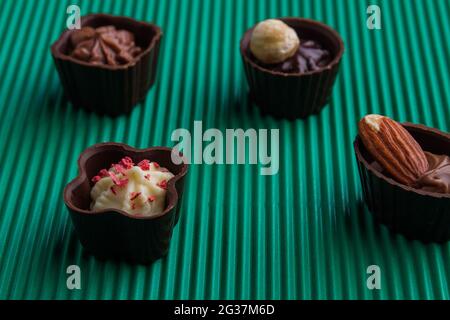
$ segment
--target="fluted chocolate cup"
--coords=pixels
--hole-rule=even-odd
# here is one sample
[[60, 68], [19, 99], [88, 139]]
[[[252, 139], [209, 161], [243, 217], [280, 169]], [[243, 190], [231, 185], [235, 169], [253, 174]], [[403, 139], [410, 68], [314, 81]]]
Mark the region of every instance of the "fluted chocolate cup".
[[[388, 176], [375, 161], [363, 144], [358, 135], [354, 142], [354, 148], [358, 165], [365, 203], [376, 220], [385, 225], [391, 230], [402, 234], [409, 239], [414, 239], [426, 242], [444, 242], [450, 240], [450, 194], [438, 193], [420, 190], [403, 185]], [[450, 155], [450, 135], [435, 129], [419, 125], [407, 123], [402, 124], [421, 146], [423, 150], [439, 155]]]
[[[64, 201], [69, 211], [77, 235], [84, 248], [90, 253], [101, 258], [110, 258], [124, 260], [136, 263], [150, 263], [167, 254], [174, 227], [178, 221], [180, 213], [180, 203], [184, 187], [184, 180], [188, 167], [183, 157], [179, 164], [172, 162], [172, 155], [173, 149], [164, 147], [154, 147], [146, 149], [136, 149], [124, 144], [114, 143], [101, 143], [90, 147], [83, 151], [78, 160], [79, 175], [64, 188]], [[100, 169], [109, 167], [126, 156], [130, 157], [136, 162], [146, 159], [157, 162], [175, 175], [168, 181], [164, 211], [153, 216], [137, 216], [118, 209], [92, 210], [90, 193], [94, 183], [91, 181]]]
[[240, 50], [250, 91], [250, 96], [254, 103], [265, 113], [278, 117], [291, 119], [304, 118], [310, 115], [319, 113], [328, 102], [339, 68], [344, 49], [344, 44], [339, 34], [327, 25], [317, 21], [301, 18], [279, 18], [295, 30], [300, 38], [311, 39], [320, 43], [333, 57], [329, 64], [317, 70], [301, 73], [288, 73], [272, 70], [259, 65], [252, 59], [249, 48], [251, 36], [254, 28], [247, 30], [241, 39]]
[[135, 105], [144, 99], [149, 89], [154, 83], [156, 77], [160, 42], [162, 35], [161, 29], [155, 25], [125, 17], [102, 14], [92, 14], [81, 18], [82, 27], [90, 26], [95, 28], [101, 26], [112, 25], [119, 29], [127, 30], [134, 34], [136, 45], [142, 48], [142, 52], [129, 63], [121, 65], [102, 65], [81, 61], [70, 56], [71, 47], [70, 42], [70, 37], [74, 30], [66, 30], [51, 47], [51, 52], [61, 81], [66, 95], [74, 106], [80, 108], [102, 114], [113, 116], [129, 113]]

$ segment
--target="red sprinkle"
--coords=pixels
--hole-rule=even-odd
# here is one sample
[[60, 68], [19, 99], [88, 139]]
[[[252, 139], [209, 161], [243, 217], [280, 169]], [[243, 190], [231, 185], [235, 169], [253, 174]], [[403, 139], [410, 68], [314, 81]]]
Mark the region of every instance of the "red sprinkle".
[[167, 181], [165, 180], [160, 181], [158, 184], [157, 182], [157, 186], [163, 189], [166, 189], [167, 187]]
[[119, 164], [125, 168], [127, 169], [131, 169], [133, 167], [134, 163], [130, 157], [124, 157], [124, 158], [120, 160]]
[[133, 203], [131, 207], [132, 210], [135, 210], [136, 209], [136, 205]]
[[104, 169], [101, 169], [98, 175], [103, 178], [103, 177], [107, 177], [109, 174], [108, 170]]
[[138, 164], [139, 167], [143, 170], [150, 170], [150, 164], [149, 160], [145, 159], [141, 161]]
[[122, 165], [118, 164], [113, 164], [113, 166], [114, 170], [118, 173], [125, 174], [125, 169]]
[[149, 202], [153, 202], [156, 198], [156, 197], [152, 195], [148, 197]]
[[92, 178], [92, 180], [95, 184], [97, 182], [102, 178], [107, 177], [109, 174], [108, 170], [104, 169], [101, 169], [97, 175]]
[[141, 192], [131, 192], [130, 196], [130, 200], [132, 201], [136, 199], [136, 198], [140, 196]]
[[145, 179], [150, 180], [150, 174], [146, 174], [144, 177]]
[[155, 168], [159, 168], [161, 166], [156, 162], [152, 162], [152, 164], [153, 164]]
[[117, 194], [114, 188], [114, 186], [111, 186], [110, 188], [111, 192], [115, 195]]
[[114, 173], [110, 172], [109, 171], [109, 175], [113, 181], [115, 185], [120, 186], [124, 186], [128, 183], [128, 179], [124, 178], [126, 179], [119, 179]]

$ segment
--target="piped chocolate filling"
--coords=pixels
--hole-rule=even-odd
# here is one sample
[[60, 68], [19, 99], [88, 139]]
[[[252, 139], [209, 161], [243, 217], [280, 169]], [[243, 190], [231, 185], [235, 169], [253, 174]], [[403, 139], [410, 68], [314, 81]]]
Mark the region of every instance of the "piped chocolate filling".
[[71, 56], [76, 59], [94, 64], [101, 64], [113, 66], [127, 64], [134, 60], [143, 50], [135, 44], [135, 38], [132, 32], [125, 30], [119, 30], [112, 26], [103, 26], [97, 28], [87, 27], [74, 31], [70, 38], [72, 47]]

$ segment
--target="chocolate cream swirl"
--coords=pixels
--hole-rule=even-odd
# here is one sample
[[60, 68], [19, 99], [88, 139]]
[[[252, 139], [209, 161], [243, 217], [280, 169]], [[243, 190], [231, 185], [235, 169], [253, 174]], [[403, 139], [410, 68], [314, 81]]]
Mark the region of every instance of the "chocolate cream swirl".
[[86, 27], [82, 28], [73, 32], [70, 39], [73, 50], [70, 55], [76, 59], [95, 64], [100, 64], [114, 66], [127, 64], [134, 60], [143, 50], [135, 44], [135, 38], [133, 33], [126, 30], [118, 30], [113, 26], [103, 26], [98, 28]]

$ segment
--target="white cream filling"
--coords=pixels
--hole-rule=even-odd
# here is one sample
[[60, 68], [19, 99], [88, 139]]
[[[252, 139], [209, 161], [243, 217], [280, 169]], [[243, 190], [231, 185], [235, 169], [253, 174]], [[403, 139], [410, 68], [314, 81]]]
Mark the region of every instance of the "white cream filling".
[[129, 169], [124, 169], [123, 173], [118, 173], [114, 170], [110, 168], [109, 172], [113, 172], [119, 180], [128, 179], [128, 183], [122, 186], [116, 185], [111, 177], [107, 176], [100, 179], [91, 190], [91, 197], [92, 201], [91, 210], [119, 209], [131, 214], [136, 215], [151, 216], [162, 212], [165, 208], [166, 189], [164, 187], [164, 181], [168, 182], [174, 175], [164, 169], [151, 163], [149, 170], [143, 170], [138, 166], [133, 166]]

